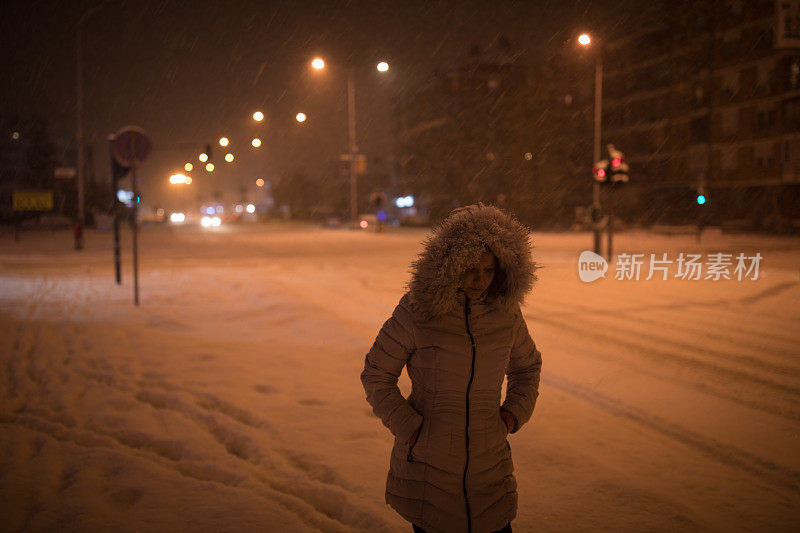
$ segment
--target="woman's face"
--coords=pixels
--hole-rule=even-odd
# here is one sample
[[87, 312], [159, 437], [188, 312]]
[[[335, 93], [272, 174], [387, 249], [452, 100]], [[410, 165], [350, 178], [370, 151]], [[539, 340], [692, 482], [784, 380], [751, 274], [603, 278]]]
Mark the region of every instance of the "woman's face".
[[495, 257], [490, 251], [484, 251], [479, 260], [477, 265], [467, 270], [462, 276], [460, 289], [463, 290], [469, 299], [478, 299], [493, 281], [495, 273]]

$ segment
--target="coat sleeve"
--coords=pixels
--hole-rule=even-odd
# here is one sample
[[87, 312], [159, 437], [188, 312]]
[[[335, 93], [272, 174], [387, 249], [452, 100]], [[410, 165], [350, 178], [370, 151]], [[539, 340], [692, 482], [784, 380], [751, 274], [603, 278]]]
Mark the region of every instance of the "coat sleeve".
[[367, 396], [367, 400], [376, 416], [380, 418], [385, 426], [402, 442], [406, 442], [422, 423], [422, 417], [408, 402], [402, 395], [397, 385], [398, 377], [414, 349], [413, 318], [402, 299], [391, 316], [383, 325], [373, 345], [367, 354], [361, 380]]
[[539, 394], [539, 386], [542, 361], [540, 353], [537, 348], [528, 331], [525, 321], [520, 311], [517, 321], [513, 347], [512, 346], [508, 367], [506, 372], [508, 380], [506, 397], [501, 409], [508, 411], [513, 415], [517, 422], [513, 432], [518, 431], [522, 425], [530, 420]]

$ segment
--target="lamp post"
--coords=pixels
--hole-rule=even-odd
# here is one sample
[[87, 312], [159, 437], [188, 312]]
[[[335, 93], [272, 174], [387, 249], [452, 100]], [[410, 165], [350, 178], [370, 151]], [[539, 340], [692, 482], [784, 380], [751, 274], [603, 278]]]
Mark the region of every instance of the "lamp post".
[[77, 84], [76, 88], [77, 96], [77, 130], [76, 134], [77, 152], [76, 156], [77, 162], [78, 215], [78, 222], [82, 228], [85, 220], [84, 213], [84, 155], [83, 122], [83, 87], [82, 64], [82, 31], [84, 23], [94, 14], [111, 2], [108, 0], [104, 0], [103, 2], [85, 11], [77, 22], [76, 35], [76, 72]]
[[[602, 94], [603, 74], [602, 51], [600, 47], [596, 45], [595, 86], [594, 115], [593, 163], [601, 160], [601, 134], [602, 112]], [[600, 201], [600, 183], [593, 179], [592, 210], [599, 219]], [[599, 227], [599, 223], [594, 223], [594, 252], [600, 255], [601, 239], [601, 232]], [[578, 43], [586, 48], [591, 44], [592, 40], [589, 35], [584, 33], [578, 37]]]
[[[356, 162], [358, 151], [356, 136], [355, 82], [355, 70], [352, 66], [347, 69], [347, 99], [348, 121], [348, 142], [350, 197], [350, 213], [351, 229], [357, 229], [358, 206], [357, 201], [357, 181]], [[310, 63], [315, 70], [321, 70], [325, 68], [325, 62], [320, 58], [316, 58]], [[376, 67], [379, 72], [387, 72], [389, 68], [388, 62], [382, 61]]]

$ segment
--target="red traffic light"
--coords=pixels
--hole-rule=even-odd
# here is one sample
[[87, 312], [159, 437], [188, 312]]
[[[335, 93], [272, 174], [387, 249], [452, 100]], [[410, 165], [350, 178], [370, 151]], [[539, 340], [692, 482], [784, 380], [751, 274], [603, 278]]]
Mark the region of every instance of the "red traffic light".
[[622, 165], [623, 160], [621, 157], [617, 157], [613, 159], [611, 163], [613, 167], [618, 167]]
[[599, 169], [595, 169], [595, 173], [597, 177], [601, 178], [605, 177], [605, 170], [601, 168], [597, 168]]

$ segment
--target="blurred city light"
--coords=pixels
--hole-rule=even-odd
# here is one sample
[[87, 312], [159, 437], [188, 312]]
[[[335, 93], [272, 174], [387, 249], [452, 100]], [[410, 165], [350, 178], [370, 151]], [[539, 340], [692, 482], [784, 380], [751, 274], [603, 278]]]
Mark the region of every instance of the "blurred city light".
[[414, 204], [414, 196], [407, 196], [405, 197], [399, 197], [395, 199], [395, 205], [399, 208], [408, 207], [412, 207]]
[[242, 213], [244, 211], [244, 207], [240, 204], [237, 204], [235, 207], [235, 211], [238, 213]]
[[185, 221], [185, 217], [184, 213], [179, 212], [175, 212], [170, 215], [170, 221], [173, 223], [182, 223]]
[[248, 204], [246, 207], [246, 211], [251, 214], [255, 212], [255, 205], [253, 204]]
[[190, 184], [192, 183], [192, 178], [190, 176], [186, 176], [185, 184], [189, 185]]
[[211, 225], [211, 217], [207, 216], [203, 216], [201, 220], [201, 225], [204, 227], [210, 227]]
[[359, 224], [362, 229], [366, 229], [369, 225], [368, 221], [362, 219]]
[[20, 138], [20, 134], [18, 131], [14, 131], [11, 136], [13, 140], [17, 140]]
[[225, 155], [225, 161], [230, 163], [231, 162], [234, 160], [234, 157], [232, 153], [229, 153]]
[[706, 200], [705, 195], [701, 194], [698, 194], [697, 197], [697, 202], [700, 206], [701, 205], [705, 204]]
[[229, 142], [228, 138], [226, 137], [221, 137], [219, 140], [219, 142], [220, 146], [224, 146], [222, 147], [228, 146]]
[[382, 61], [377, 64], [377, 70], [380, 72], [385, 72], [389, 70], [389, 66], [387, 62], [383, 61]]
[[192, 163], [188, 162], [184, 165], [184, 167], [185, 171], [190, 172], [193, 170], [193, 166]]
[[264, 117], [263, 113], [260, 111], [256, 111], [252, 116], [253, 119], [258, 122], [262, 121]]
[[185, 184], [187, 179], [186, 175], [180, 174], [174, 174], [170, 176], [169, 181], [172, 184]]
[[316, 58], [312, 60], [311, 64], [314, 69], [319, 70], [324, 69], [325, 65], [324, 61], [320, 58]]
[[221, 224], [221, 219], [218, 217], [215, 216], [211, 218], [211, 222], [213, 227], [219, 227]]
[[251, 142], [252, 146], [257, 148], [261, 146], [261, 142], [260, 139], [256, 138], [254, 138]]
[[206, 166], [206, 171], [211, 172], [213, 172], [215, 167], [213, 163], [208, 163]]
[[204, 162], [208, 161], [208, 155], [205, 153], [201, 153], [198, 158], [200, 162]]
[[120, 189], [117, 192], [117, 197], [120, 202], [129, 206], [133, 199], [133, 192]]
[[306, 116], [304, 113], [301, 112], [296, 115], [296, 120], [301, 123], [305, 121], [307, 117]]
[[578, 42], [582, 45], [587, 46], [591, 43], [591, 39], [589, 35], [584, 33], [585, 34], [581, 34], [578, 38]]
[[256, 181], [257, 188], [258, 187], [263, 187], [264, 185], [264, 180], [260, 178], [259, 177]]
[[219, 205], [215, 207], [215, 212], [218, 214], [220, 214], [224, 212], [224, 207], [220, 205]]

